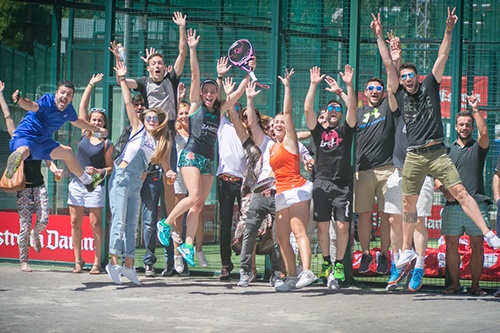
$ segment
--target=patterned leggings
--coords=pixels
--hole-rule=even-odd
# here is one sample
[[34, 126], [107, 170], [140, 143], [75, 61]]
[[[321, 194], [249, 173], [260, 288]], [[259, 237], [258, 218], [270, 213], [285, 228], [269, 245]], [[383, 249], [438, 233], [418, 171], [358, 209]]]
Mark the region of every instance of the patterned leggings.
[[30, 246], [30, 233], [32, 226], [32, 215], [36, 213], [36, 223], [34, 229], [34, 236], [38, 237], [41, 232], [45, 229], [48, 223], [49, 209], [47, 191], [45, 185], [43, 185], [33, 188], [27, 188], [17, 193], [17, 201], [16, 199], [17, 208], [20, 219], [20, 231], [18, 239], [20, 255], [20, 263], [28, 262], [28, 254]]

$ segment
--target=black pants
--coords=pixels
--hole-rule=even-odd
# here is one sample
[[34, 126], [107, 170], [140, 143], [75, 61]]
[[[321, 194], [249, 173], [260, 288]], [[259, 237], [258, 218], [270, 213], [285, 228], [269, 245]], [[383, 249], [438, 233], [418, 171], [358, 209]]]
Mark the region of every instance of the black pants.
[[221, 226], [220, 229], [220, 252], [222, 265], [231, 265], [231, 256], [232, 224], [234, 200], [237, 199], [239, 210], [241, 207], [241, 189], [242, 181], [228, 182], [218, 178], [219, 212]]

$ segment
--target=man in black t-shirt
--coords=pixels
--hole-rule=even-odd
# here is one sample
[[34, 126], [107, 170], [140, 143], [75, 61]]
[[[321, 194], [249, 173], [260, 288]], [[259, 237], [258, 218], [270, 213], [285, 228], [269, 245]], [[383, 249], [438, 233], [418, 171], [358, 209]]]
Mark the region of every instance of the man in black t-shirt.
[[[418, 79], [416, 67], [412, 63], [403, 64], [399, 70], [399, 88], [397, 83], [391, 82], [390, 89], [395, 92], [398, 106], [406, 126], [409, 145], [403, 171], [403, 240], [402, 253], [396, 265], [399, 269], [406, 266], [418, 256], [412, 247], [414, 231], [417, 221], [416, 205], [419, 192], [425, 176], [429, 174], [439, 179], [462, 206], [464, 210], [479, 228], [489, 244], [496, 248], [500, 247], [500, 240], [487, 226], [475, 201], [467, 192], [453, 163], [447, 154], [443, 142], [443, 128], [441, 120], [439, 87], [450, 51], [453, 29], [458, 19], [454, 12], [448, 8], [448, 14], [444, 36], [438, 52], [438, 57], [430, 74], [420, 83]], [[417, 290], [421, 287], [424, 270], [420, 267], [414, 269], [412, 281], [413, 285], [409, 286], [410, 290]], [[391, 71], [396, 71], [395, 66], [390, 66]], [[414, 278], [416, 273], [419, 278]]]
[[339, 281], [345, 280], [344, 267], [342, 262], [346, 253], [349, 236], [349, 226], [352, 216], [352, 178], [350, 158], [353, 135], [355, 131], [357, 98], [352, 85], [353, 68], [346, 64], [344, 73], [340, 73], [347, 87], [347, 96], [340, 88], [334, 79], [327, 76], [326, 81], [331, 87], [326, 89], [340, 96], [348, 106], [345, 122], [343, 121], [342, 106], [337, 100], [330, 100], [327, 105], [328, 118], [328, 128], [323, 127], [318, 120], [314, 111], [314, 98], [318, 84], [324, 79], [326, 75], [321, 75], [319, 67], [313, 67], [310, 71], [310, 86], [304, 104], [306, 123], [311, 132], [316, 149], [315, 177], [313, 189], [314, 211], [314, 219], [317, 223], [318, 231], [318, 239], [325, 264], [331, 266], [329, 230], [332, 213], [337, 224], [337, 248], [335, 264], [332, 272], [328, 274], [327, 284], [329, 289], [339, 289]]
[[385, 203], [386, 181], [394, 171], [392, 157], [394, 145], [395, 125], [394, 118], [384, 94], [384, 82], [379, 78], [372, 78], [367, 81], [365, 88], [365, 94], [369, 103], [357, 109], [356, 136], [356, 171], [354, 181], [354, 210], [358, 215], [358, 234], [362, 250], [362, 257], [358, 272], [367, 273], [373, 258], [370, 252], [370, 243], [373, 221], [372, 214], [376, 195], [379, 215], [380, 219], [381, 247], [380, 255], [378, 256], [377, 273], [386, 274], [388, 270], [388, 251], [390, 244], [390, 235], [389, 216], [383, 212]]
[[[455, 129], [459, 138], [449, 146], [449, 155], [463, 180], [463, 184], [469, 193], [477, 203], [485, 220], [488, 225], [488, 208], [491, 203], [490, 199], [485, 195], [483, 171], [489, 145], [488, 131], [485, 121], [478, 108], [478, 101], [476, 95], [472, 95], [467, 98], [473, 114], [465, 111], [457, 113]], [[470, 293], [477, 296], [487, 294], [479, 287], [479, 282], [484, 259], [483, 251], [483, 236], [481, 231], [465, 213], [459, 204], [443, 184], [436, 180], [436, 184], [443, 193], [446, 199], [446, 203], [442, 211], [442, 218], [441, 235], [446, 236], [446, 266], [452, 283], [444, 290], [444, 294], [452, 294], [462, 290], [460, 283], [460, 270], [459, 237], [465, 233], [469, 236], [472, 252], [470, 262], [470, 270], [472, 278]], [[476, 120], [478, 133], [477, 141], [472, 138], [474, 120]]]

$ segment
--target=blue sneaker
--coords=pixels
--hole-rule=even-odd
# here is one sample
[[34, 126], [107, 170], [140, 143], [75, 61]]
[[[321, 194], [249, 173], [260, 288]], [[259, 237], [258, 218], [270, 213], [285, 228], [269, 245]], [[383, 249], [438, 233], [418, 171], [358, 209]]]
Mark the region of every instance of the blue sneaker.
[[193, 245], [192, 245], [184, 243], [178, 247], [177, 246], [177, 250], [179, 253], [190, 266], [195, 267], [194, 253], [194, 249]]
[[159, 240], [164, 247], [169, 246], [170, 242], [171, 228], [171, 226], [165, 222], [165, 219], [163, 219], [157, 222], [157, 236]]
[[396, 289], [398, 286], [400, 281], [402, 281], [407, 274], [410, 264], [408, 264], [398, 269], [394, 261], [391, 266], [390, 275], [387, 286], [386, 285], [386, 290], [392, 291]]
[[418, 290], [422, 287], [423, 282], [424, 270], [421, 268], [414, 268], [412, 277], [409, 284], [408, 289], [413, 292], [417, 291]]

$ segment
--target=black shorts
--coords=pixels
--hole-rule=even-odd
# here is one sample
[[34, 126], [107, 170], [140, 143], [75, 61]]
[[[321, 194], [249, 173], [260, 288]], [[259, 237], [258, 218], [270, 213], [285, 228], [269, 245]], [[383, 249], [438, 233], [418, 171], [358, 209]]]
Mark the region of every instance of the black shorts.
[[323, 222], [330, 221], [332, 217], [332, 210], [333, 212], [333, 216], [335, 221], [351, 222], [352, 218], [352, 210], [353, 188], [352, 183], [337, 184], [331, 181], [318, 179], [315, 179], [313, 187], [314, 217], [314, 221], [319, 222]]

